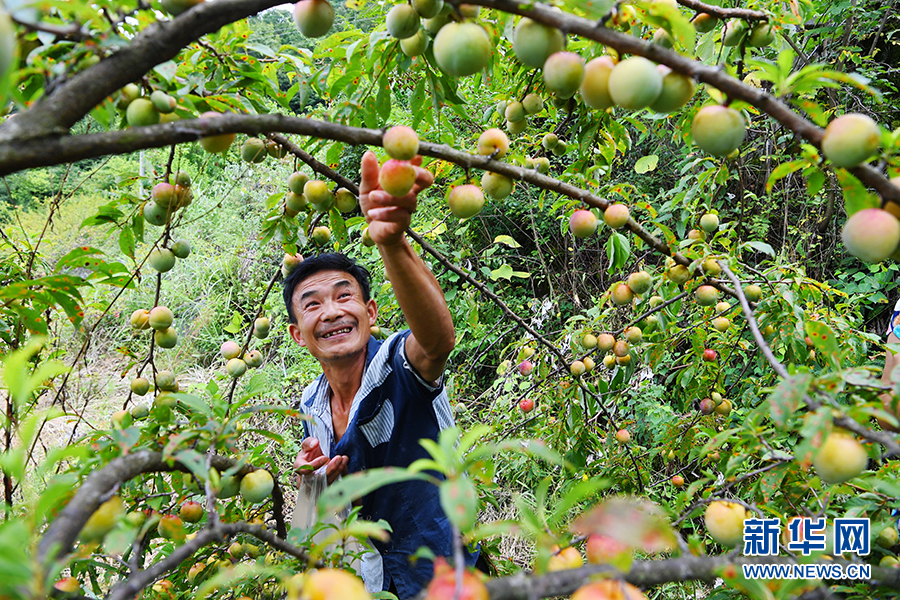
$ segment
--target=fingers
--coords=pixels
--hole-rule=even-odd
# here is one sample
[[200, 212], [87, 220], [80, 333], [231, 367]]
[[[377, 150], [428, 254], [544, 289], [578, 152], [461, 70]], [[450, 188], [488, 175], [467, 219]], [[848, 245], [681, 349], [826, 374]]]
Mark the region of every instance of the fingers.
[[376, 155], [371, 151], [367, 151], [363, 156], [361, 163], [361, 180], [359, 189], [360, 197], [367, 194], [371, 191], [377, 188], [380, 169]]
[[301, 443], [301, 449], [304, 451], [309, 451], [319, 446], [319, 441], [314, 437], [308, 437], [303, 439]]
[[[414, 187], [414, 193], [431, 186], [434, 181], [434, 177], [432, 173], [426, 169], [416, 166], [416, 183], [417, 189]], [[417, 156], [420, 164], [421, 162], [421, 156]]]
[[411, 212], [397, 207], [386, 207], [382, 208], [370, 209], [366, 216], [367, 223], [379, 222], [388, 223], [409, 224], [411, 217]]
[[326, 471], [327, 480], [329, 484], [333, 483], [338, 477], [346, 472], [349, 459], [346, 455], [340, 455], [333, 458], [328, 464]]
[[328, 464], [328, 458], [324, 456], [320, 456], [311, 460], [304, 459], [303, 454], [300, 454], [295, 461], [294, 468], [300, 476], [308, 475], [313, 473], [324, 465]]
[[395, 197], [381, 190], [375, 190], [370, 193], [368, 197], [369, 206], [369, 210], [381, 207], [396, 207], [404, 209], [411, 213], [415, 211], [417, 204], [417, 199], [415, 193], [410, 193], [401, 197]]

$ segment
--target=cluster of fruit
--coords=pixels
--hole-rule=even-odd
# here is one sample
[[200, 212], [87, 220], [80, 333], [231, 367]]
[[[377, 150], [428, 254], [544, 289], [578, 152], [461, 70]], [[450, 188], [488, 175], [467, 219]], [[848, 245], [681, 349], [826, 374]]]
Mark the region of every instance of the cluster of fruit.
[[[241, 347], [237, 342], [229, 340], [223, 343], [220, 349], [221, 354], [226, 361], [226, 370], [231, 377], [237, 378], [243, 375], [248, 368], [258, 368], [262, 365], [263, 357], [260, 351], [256, 350], [250, 350], [241, 356]], [[252, 332], [253, 336], [259, 339], [265, 339], [268, 335], [270, 331], [270, 321], [268, 317], [262, 316], [255, 319]]]
[[177, 332], [173, 326], [174, 318], [173, 312], [168, 308], [164, 306], [157, 306], [150, 310], [144, 309], [135, 310], [130, 317], [131, 326], [136, 330], [154, 329], [154, 341], [159, 347], [169, 349], [174, 348], [177, 342]]
[[177, 211], [190, 205], [193, 200], [193, 192], [191, 188], [191, 177], [183, 171], [178, 171], [173, 177], [174, 185], [167, 182], [161, 182], [152, 187], [150, 200], [143, 204], [142, 211], [145, 221], [153, 226], [163, 226], [168, 223]]
[[265, 140], [255, 137], [248, 137], [241, 147], [241, 157], [244, 162], [253, 163], [262, 163], [268, 155], [279, 160], [286, 156], [287, 150], [285, 147], [272, 140]]
[[177, 105], [176, 99], [161, 90], [155, 90], [147, 97], [141, 96], [140, 88], [136, 84], [132, 83], [126, 85], [119, 91], [117, 101], [117, 109], [124, 111], [127, 124], [132, 127], [148, 126], [175, 121], [180, 118], [174, 112]]

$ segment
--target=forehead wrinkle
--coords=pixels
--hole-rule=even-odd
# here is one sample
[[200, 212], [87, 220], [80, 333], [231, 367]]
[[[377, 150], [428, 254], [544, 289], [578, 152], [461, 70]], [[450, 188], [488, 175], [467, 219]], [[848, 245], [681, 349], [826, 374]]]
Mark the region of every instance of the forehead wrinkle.
[[[301, 295], [299, 299], [301, 303], [306, 299], [310, 297], [321, 293], [320, 288], [314, 288], [304, 291]], [[340, 288], [353, 287], [351, 282], [346, 279], [342, 279], [332, 285], [332, 292]]]

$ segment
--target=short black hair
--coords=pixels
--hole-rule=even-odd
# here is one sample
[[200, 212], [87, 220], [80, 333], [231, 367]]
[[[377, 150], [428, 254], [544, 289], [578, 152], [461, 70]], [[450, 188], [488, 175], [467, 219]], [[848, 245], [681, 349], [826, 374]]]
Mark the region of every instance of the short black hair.
[[297, 318], [292, 307], [292, 299], [296, 287], [307, 278], [321, 271], [345, 271], [355, 278], [361, 288], [364, 302], [368, 302], [370, 298], [370, 274], [364, 267], [358, 264], [353, 260], [340, 253], [326, 253], [304, 259], [292, 273], [284, 280], [283, 296], [290, 323], [297, 324]]

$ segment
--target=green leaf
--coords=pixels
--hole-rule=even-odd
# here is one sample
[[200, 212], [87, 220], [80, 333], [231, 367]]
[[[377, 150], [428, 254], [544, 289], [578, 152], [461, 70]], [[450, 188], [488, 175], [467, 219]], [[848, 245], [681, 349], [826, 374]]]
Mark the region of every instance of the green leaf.
[[494, 238], [494, 244], [503, 244], [512, 248], [520, 248], [521, 246], [515, 239], [508, 235], [499, 235]]
[[134, 256], [135, 243], [133, 231], [129, 228], [125, 227], [120, 233], [118, 243], [119, 241], [119, 247], [123, 253], [134, 260], [135, 254]]
[[562, 5], [565, 10], [591, 20], [598, 19], [606, 15], [610, 10], [614, 4], [614, 0], [563, 0]]
[[320, 497], [319, 504], [319, 512], [322, 516], [329, 511], [333, 512], [349, 504], [353, 501], [381, 487], [396, 483], [415, 480], [428, 481], [433, 479], [424, 474], [411, 473], [404, 469], [399, 469], [391, 467], [372, 469], [352, 474], [327, 487]]
[[771, 173], [766, 184], [766, 192], [771, 193], [775, 183], [786, 176], [803, 168], [809, 164], [807, 160], [801, 159], [790, 161], [790, 162], [779, 164]]
[[513, 274], [513, 270], [511, 266], [506, 263], [497, 269], [492, 270], [490, 276], [493, 281], [497, 281], [499, 279], [503, 279], [510, 280]]
[[791, 418], [795, 416], [800, 403], [808, 392], [813, 379], [812, 375], [808, 373], [800, 373], [784, 379], [768, 397], [770, 416], [774, 423], [780, 427], [785, 428]]
[[441, 505], [448, 519], [461, 531], [469, 531], [474, 525], [478, 514], [479, 502], [478, 494], [473, 482], [465, 476], [444, 481], [439, 485]]
[[756, 241], [749, 241], [742, 244], [741, 247], [749, 247], [758, 252], [766, 254], [773, 257], [775, 256], [775, 252], [771, 245], [764, 242]]
[[844, 169], [836, 169], [835, 173], [841, 185], [845, 202], [845, 209], [848, 217], [863, 209], [880, 207], [880, 202], [877, 196], [869, 192], [857, 178], [851, 173]]
[[637, 160], [634, 167], [635, 171], [639, 174], [643, 174], [655, 170], [659, 161], [659, 157], [654, 154], [644, 156]]
[[826, 324], [818, 321], [807, 321], [805, 324], [805, 330], [806, 334], [812, 341], [814, 347], [819, 355], [824, 355], [835, 369], [841, 369], [840, 352], [839, 347], [834, 333], [830, 327]]

